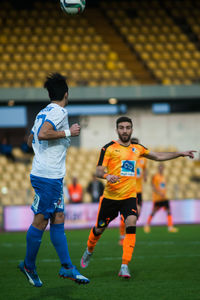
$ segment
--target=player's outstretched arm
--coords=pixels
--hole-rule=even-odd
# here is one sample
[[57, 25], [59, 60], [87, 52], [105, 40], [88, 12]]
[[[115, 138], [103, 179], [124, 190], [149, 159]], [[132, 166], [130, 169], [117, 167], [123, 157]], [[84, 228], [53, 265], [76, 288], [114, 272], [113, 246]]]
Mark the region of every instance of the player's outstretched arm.
[[80, 125], [78, 124], [73, 124], [70, 128], [69, 130], [59, 131], [57, 131], [54, 129], [52, 124], [48, 122], [44, 122], [44, 123], [41, 128], [38, 135], [38, 139], [41, 140], [52, 140], [61, 138], [65, 138], [71, 136], [78, 136], [80, 133]]
[[152, 151], [148, 154], [144, 154], [144, 158], [145, 157], [152, 160], [159, 161], [164, 161], [174, 159], [180, 157], [188, 157], [192, 159], [194, 158], [194, 153], [197, 151], [191, 150], [183, 152], [152, 152]]

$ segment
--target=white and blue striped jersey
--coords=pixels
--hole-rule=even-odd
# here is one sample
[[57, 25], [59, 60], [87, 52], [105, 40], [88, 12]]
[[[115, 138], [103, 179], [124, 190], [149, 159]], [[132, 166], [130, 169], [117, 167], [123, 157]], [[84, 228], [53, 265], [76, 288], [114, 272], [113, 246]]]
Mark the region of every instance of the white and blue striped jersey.
[[51, 103], [39, 112], [35, 120], [34, 125], [31, 132], [34, 135], [32, 145], [35, 154], [32, 167], [31, 173], [32, 175], [47, 178], [57, 179], [65, 177], [65, 163], [67, 150], [70, 144], [70, 138], [63, 138], [52, 140], [38, 140], [38, 135], [42, 126], [44, 122], [48, 122], [52, 124], [54, 129], [60, 131], [64, 130], [69, 129], [68, 117], [68, 113], [66, 109], [54, 103]]

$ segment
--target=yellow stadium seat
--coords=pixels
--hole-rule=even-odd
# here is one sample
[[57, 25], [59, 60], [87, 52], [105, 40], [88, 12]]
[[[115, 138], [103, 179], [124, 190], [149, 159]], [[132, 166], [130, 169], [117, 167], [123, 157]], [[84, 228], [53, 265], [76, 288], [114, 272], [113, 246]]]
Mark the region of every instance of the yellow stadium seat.
[[161, 79], [165, 76], [162, 74], [164, 74], [162, 70], [158, 70], [158, 69], [154, 71], [154, 75], [155, 74], [157, 78]]
[[167, 62], [162, 60], [162, 61], [159, 62], [159, 66], [162, 70], [166, 70], [168, 67], [168, 63]]
[[184, 51], [185, 47], [186, 46], [182, 43], [177, 43], [176, 45], [176, 49], [179, 51]]
[[31, 62], [32, 60], [32, 55], [29, 53], [25, 53], [23, 57], [24, 61], [27, 62]]
[[4, 76], [6, 80], [13, 80], [15, 78], [15, 74], [12, 72], [8, 72], [10, 71], [6, 72]]
[[39, 71], [40, 69], [40, 64], [36, 62], [32, 62], [31, 67], [32, 70], [35, 71]]
[[7, 63], [8, 62], [11, 60], [11, 57], [9, 53], [4, 53], [1, 57], [1, 59], [2, 61]]
[[193, 59], [191, 60], [190, 61], [190, 67], [194, 69], [198, 69], [197, 68], [199, 69], [200, 65], [200, 63]]
[[191, 42], [190, 42], [186, 44], [187, 49], [190, 51], [195, 51], [196, 49], [195, 45]]
[[190, 65], [191, 64], [187, 62], [189, 61], [184, 60], [181, 60], [180, 63], [180, 65], [183, 69], [187, 69]]
[[172, 69], [177, 69], [178, 68], [178, 64], [177, 61], [173, 60], [170, 60], [169, 63], [169, 67]]

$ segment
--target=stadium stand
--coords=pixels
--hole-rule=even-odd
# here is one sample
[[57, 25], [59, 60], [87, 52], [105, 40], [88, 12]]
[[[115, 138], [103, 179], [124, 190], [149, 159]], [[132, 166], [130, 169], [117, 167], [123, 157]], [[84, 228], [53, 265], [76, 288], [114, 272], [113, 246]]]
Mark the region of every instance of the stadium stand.
[[[195, 6], [189, 1], [157, 1], [151, 0], [149, 1], [123, 1], [120, 5], [120, 10], [117, 2], [102, 2], [102, 8], [120, 35], [124, 38], [131, 48], [140, 58], [156, 79], [163, 84], [190, 84], [199, 81], [200, 53], [198, 46], [191, 38], [191, 32], [183, 30], [183, 26], [179, 26], [176, 18], [174, 18], [178, 12], [178, 17], [183, 19], [184, 24], [191, 23], [191, 28], [198, 36], [199, 30], [199, 5], [197, 1]], [[175, 10], [174, 5], [178, 7]]]
[[86, 14], [79, 18], [74, 18], [70, 16], [66, 16], [55, 3], [46, 3], [44, 8], [42, 2], [35, 2], [33, 10], [20, 10], [16, 12], [9, 2], [4, 2], [0, 4], [0, 26], [1, 30], [0, 39], [0, 87], [41, 87], [45, 77], [46, 73], [55, 71], [64, 73], [68, 78], [71, 86], [84, 85], [94, 86], [101, 85], [134, 85], [138, 83], [134, 78], [132, 71], [119, 59], [118, 55], [88, 21]]
[[106, 86], [148, 84], [160, 83], [165, 84], [189, 84], [198, 82], [200, 77], [200, 43], [199, 39], [200, 27], [199, 15], [200, 9], [198, 1], [163, 1], [145, 0], [143, 1], [126, 1], [120, 2], [120, 8], [117, 1], [101, 1], [101, 9], [97, 10], [89, 7], [80, 18], [75, 18], [63, 13], [56, 2], [47, 2], [44, 7], [42, 1], [35, 1], [32, 10], [24, 9], [16, 10], [9, 1], [1, 1], [0, 8], [0, 87], [41, 87], [46, 73], [54, 71], [62, 71], [68, 76], [71, 86]]

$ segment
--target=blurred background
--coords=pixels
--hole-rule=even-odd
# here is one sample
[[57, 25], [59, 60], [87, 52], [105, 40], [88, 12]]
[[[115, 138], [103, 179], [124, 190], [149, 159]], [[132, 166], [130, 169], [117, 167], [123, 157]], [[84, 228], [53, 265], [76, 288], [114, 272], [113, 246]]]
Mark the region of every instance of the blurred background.
[[[3, 211], [5, 207], [13, 206], [30, 205], [34, 196], [29, 179], [33, 154], [25, 143], [36, 115], [49, 102], [47, 92], [42, 88], [45, 77], [51, 72], [59, 72], [66, 76], [70, 89], [69, 94], [70, 104], [68, 108], [70, 124], [79, 122], [82, 128], [80, 136], [72, 139], [72, 145], [67, 154], [67, 173], [64, 181], [66, 189], [75, 176], [83, 189], [83, 202], [88, 203], [92, 200], [87, 188], [95, 169], [100, 149], [105, 144], [116, 138], [115, 120], [124, 113], [133, 119], [134, 135], [139, 138], [141, 144], [155, 151], [198, 150], [194, 160], [180, 158], [174, 161], [165, 162], [165, 174], [167, 179], [168, 197], [173, 200], [200, 199], [200, 159], [199, 155], [200, 141], [199, 133], [200, 127], [200, 2], [196, 0], [167, 0], [91, 1], [87, 0], [85, 11], [80, 15], [67, 15], [60, 9], [59, 0], [21, 1], [1, 0], [0, 5], [0, 177], [0, 224], [3, 229]], [[151, 201], [151, 178], [157, 169], [157, 162], [148, 161], [147, 165], [148, 179], [144, 186], [143, 197], [145, 201]], [[67, 191], [64, 198], [69, 202]]]

